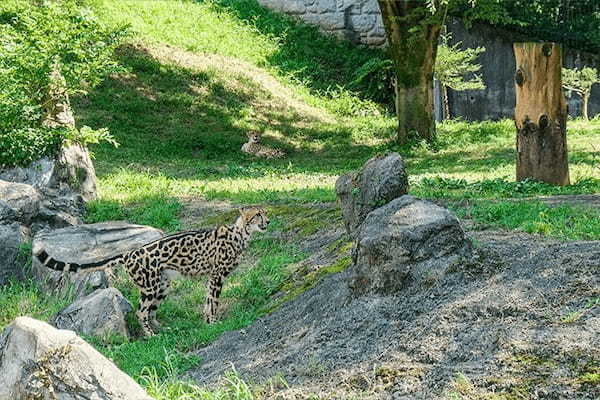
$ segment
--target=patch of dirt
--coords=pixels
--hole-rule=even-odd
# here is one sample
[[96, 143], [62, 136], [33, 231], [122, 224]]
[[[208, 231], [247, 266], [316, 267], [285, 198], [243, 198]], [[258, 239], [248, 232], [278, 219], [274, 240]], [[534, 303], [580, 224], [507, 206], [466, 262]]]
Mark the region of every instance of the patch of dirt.
[[[600, 241], [564, 243], [522, 233], [486, 230], [470, 233], [476, 248], [476, 259], [468, 265], [459, 265], [431, 286], [408, 286], [394, 296], [352, 297], [347, 286], [348, 270], [324, 278], [319, 284], [290, 301], [244, 330], [226, 333], [217, 341], [197, 353], [204, 362], [188, 374], [199, 384], [215, 385], [232, 365], [242, 377], [253, 383], [264, 384], [274, 399], [305, 399], [311, 394], [325, 398], [346, 399], [354, 396], [369, 399], [445, 399], [452, 395], [473, 399], [489, 399], [501, 393], [505, 398], [550, 399], [598, 399], [600, 394], [597, 378], [600, 369]], [[315, 255], [326, 244], [314, 242]]]
[[595, 208], [600, 210], [600, 195], [586, 194], [588, 195], [560, 195], [554, 196], [540, 197], [534, 198], [550, 206], [566, 205], [588, 207]]

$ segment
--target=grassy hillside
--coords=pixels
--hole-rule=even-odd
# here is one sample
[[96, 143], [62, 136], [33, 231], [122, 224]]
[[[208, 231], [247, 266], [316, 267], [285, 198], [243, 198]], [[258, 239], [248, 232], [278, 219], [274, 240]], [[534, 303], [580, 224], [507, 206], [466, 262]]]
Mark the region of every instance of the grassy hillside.
[[[600, 122], [569, 123], [569, 144], [573, 187], [558, 188], [532, 183], [514, 183], [514, 128], [512, 122], [482, 123], [448, 122], [439, 126], [439, 142], [435, 149], [416, 143], [400, 149], [393, 143], [395, 119], [372, 104], [364, 91], [348, 92], [356, 66], [377, 54], [323, 37], [316, 30], [260, 8], [255, 1], [229, 2], [225, 0], [204, 2], [179, 1], [117, 2], [104, 0], [97, 4], [106, 21], [130, 22], [137, 35], [135, 43], [121, 51], [120, 58], [130, 72], [113, 78], [76, 104], [79, 122], [92, 126], [107, 126], [122, 145], [118, 150], [104, 144], [96, 148], [96, 162], [101, 182], [102, 200], [92, 206], [91, 221], [126, 216], [144, 224], [151, 222], [167, 229], [176, 229], [177, 199], [189, 197], [232, 201], [236, 203], [305, 203], [334, 200], [333, 185], [339, 174], [358, 167], [371, 156], [386, 151], [400, 151], [408, 165], [414, 194], [427, 197], [452, 198], [485, 198], [526, 197], [542, 194], [597, 192], [599, 187], [598, 150], [593, 147], [600, 137]], [[239, 151], [247, 130], [261, 131], [267, 144], [284, 149], [290, 156], [278, 161], [263, 161], [245, 155]]]

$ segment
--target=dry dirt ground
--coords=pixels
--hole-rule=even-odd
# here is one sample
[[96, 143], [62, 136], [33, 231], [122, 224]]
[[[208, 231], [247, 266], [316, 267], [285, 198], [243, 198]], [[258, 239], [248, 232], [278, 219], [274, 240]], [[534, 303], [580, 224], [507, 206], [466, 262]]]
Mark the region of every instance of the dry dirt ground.
[[[522, 233], [488, 230], [468, 232], [477, 253], [472, 263], [458, 266], [451, 272], [425, 286], [409, 285], [394, 296], [352, 297], [346, 283], [350, 269], [323, 279], [319, 284], [260, 319], [247, 329], [224, 334], [219, 340], [198, 352], [204, 362], [187, 375], [200, 384], [216, 385], [227, 370], [233, 368], [248, 381], [263, 386], [265, 397], [287, 399], [321, 398], [326, 399], [583, 399], [600, 399], [600, 241], [560, 242]], [[331, 263], [331, 256], [322, 251], [343, 234], [339, 226], [318, 234], [304, 244], [312, 255], [308, 263]]]

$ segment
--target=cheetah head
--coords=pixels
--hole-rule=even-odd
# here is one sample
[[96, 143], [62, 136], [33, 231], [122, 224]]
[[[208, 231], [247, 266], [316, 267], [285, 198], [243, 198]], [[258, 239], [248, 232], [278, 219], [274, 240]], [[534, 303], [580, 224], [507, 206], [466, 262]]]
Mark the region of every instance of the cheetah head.
[[265, 210], [261, 207], [251, 206], [253, 207], [247, 207], [240, 209], [240, 216], [241, 222], [246, 228], [247, 226], [249, 232], [264, 232], [270, 222]]
[[250, 143], [259, 143], [260, 141], [260, 135], [259, 133], [254, 131], [251, 131], [247, 133], [248, 141]]

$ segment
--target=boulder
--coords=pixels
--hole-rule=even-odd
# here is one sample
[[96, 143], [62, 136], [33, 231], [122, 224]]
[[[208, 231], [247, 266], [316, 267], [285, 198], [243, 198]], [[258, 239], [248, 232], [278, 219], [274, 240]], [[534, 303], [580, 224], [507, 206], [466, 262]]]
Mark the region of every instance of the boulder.
[[43, 190], [43, 198], [36, 221], [39, 224], [49, 226], [55, 229], [67, 227], [74, 225], [78, 225], [83, 223], [82, 217], [85, 211], [85, 203], [81, 195], [69, 190], [60, 190], [48, 188]]
[[95, 170], [90, 157], [88, 150], [77, 143], [68, 147], [64, 147], [56, 158], [52, 159], [46, 157], [32, 163], [27, 167], [18, 167], [7, 169], [0, 171], [0, 179], [11, 182], [28, 184], [39, 190], [49, 188], [74, 191], [82, 196], [83, 200], [88, 201], [95, 199], [97, 195]]
[[26, 260], [21, 260], [19, 256], [21, 252], [21, 246], [29, 240], [29, 230], [25, 227], [16, 222], [8, 225], [0, 225], [0, 286], [6, 284], [11, 278], [22, 279], [25, 275], [24, 266]]
[[41, 197], [38, 191], [33, 186], [26, 184], [10, 182], [0, 180], [0, 222], [6, 222], [19, 221], [27, 225], [38, 213], [41, 201]]
[[46, 323], [27, 317], [19, 317], [5, 329], [0, 338], [0, 399], [82, 400], [86, 399], [107, 400], [151, 400], [150, 396], [131, 378], [72, 331], [58, 330]]
[[336, 180], [335, 190], [340, 202], [347, 232], [354, 237], [358, 228], [369, 213], [375, 209], [384, 205], [408, 192], [408, 179], [404, 164], [400, 156], [396, 152], [387, 155], [374, 157], [367, 161], [360, 171], [347, 173]]
[[408, 285], [430, 285], [443, 276], [453, 264], [470, 257], [471, 250], [470, 243], [466, 238], [458, 220], [451, 212], [430, 202], [405, 195], [370, 213], [358, 230], [356, 242], [352, 255], [353, 260], [349, 285], [353, 293], [360, 295], [369, 293], [392, 294], [403, 289]]
[[100, 336], [109, 333], [115, 333], [127, 336], [128, 334], [125, 316], [128, 312], [132, 311], [132, 306], [119, 290], [112, 288], [99, 289], [87, 296], [76, 301], [59, 312], [54, 318], [52, 323], [56, 328], [72, 330], [82, 334]]
[[[149, 242], [162, 237], [162, 232], [151, 227], [129, 224], [125, 222], [118, 221], [101, 223], [80, 225], [49, 231], [40, 231], [33, 239], [33, 255], [44, 249], [52, 257], [60, 261], [73, 262], [80, 264], [95, 262], [135, 249]], [[47, 289], [56, 292], [68, 291], [73, 284], [76, 298], [82, 297], [100, 288], [108, 288], [108, 278], [104, 271], [69, 273], [55, 271], [45, 267], [34, 256], [32, 266], [33, 274]]]

